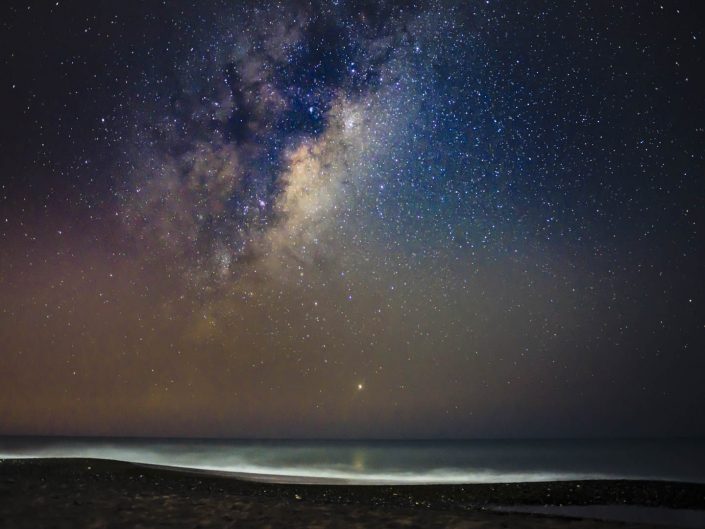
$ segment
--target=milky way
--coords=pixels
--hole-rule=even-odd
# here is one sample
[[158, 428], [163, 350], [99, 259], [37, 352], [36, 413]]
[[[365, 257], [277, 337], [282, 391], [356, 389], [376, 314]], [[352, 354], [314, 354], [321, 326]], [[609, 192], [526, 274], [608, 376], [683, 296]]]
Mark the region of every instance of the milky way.
[[2, 368], [0, 375], [0, 433], [317, 437], [629, 435], [705, 432], [691, 405], [702, 399], [703, 291], [703, 99], [702, 15], [695, 4], [584, 5], [576, 3], [340, 2], [177, 2], [159, 6], [64, 5], [7, 7], [5, 16], [8, 117], [3, 132], [0, 273]]

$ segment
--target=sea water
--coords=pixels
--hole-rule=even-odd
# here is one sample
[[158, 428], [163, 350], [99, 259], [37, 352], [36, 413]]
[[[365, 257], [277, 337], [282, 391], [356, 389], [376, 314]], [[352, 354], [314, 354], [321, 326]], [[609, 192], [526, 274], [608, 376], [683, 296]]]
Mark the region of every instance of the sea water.
[[242, 477], [259, 480], [286, 482], [371, 484], [375, 483], [404, 484], [485, 483], [597, 479], [647, 479], [705, 483], [705, 439], [579, 440], [343, 441], [144, 439], [0, 437], [0, 458], [69, 457], [100, 458], [158, 465], [234, 473]]

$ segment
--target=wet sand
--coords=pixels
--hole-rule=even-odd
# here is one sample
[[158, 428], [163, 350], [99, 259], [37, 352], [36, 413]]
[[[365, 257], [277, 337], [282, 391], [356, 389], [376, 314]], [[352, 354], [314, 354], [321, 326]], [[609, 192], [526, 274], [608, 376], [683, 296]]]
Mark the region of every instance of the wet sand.
[[637, 505], [692, 509], [705, 509], [705, 485], [667, 482], [628, 481], [594, 481], [508, 484], [369, 486], [335, 485], [302, 485], [252, 482], [212, 473], [177, 470], [111, 461], [86, 459], [28, 459], [0, 461], [0, 527], [7, 528], [157, 528], [299, 528], [349, 528], [362, 527], [391, 529], [416, 527], [483, 528], [644, 528], [648, 525], [566, 518], [529, 514], [492, 512], [491, 507], [498, 505]]

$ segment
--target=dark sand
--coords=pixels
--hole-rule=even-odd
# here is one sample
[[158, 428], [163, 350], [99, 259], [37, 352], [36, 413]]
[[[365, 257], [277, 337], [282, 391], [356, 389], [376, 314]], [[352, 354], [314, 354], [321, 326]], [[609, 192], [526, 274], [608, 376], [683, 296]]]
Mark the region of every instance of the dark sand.
[[648, 525], [551, 517], [539, 515], [489, 512], [486, 508], [491, 505], [592, 505], [637, 505], [705, 509], [705, 485], [661, 482], [627, 481], [594, 481], [508, 484], [397, 486], [301, 485], [249, 482], [225, 476], [160, 468], [110, 461], [81, 459], [0, 460], [0, 528], [126, 528], [130, 527], [195, 528], [220, 527], [236, 528], [359, 527], [386, 528], [434, 527], [469, 528], [644, 528]]

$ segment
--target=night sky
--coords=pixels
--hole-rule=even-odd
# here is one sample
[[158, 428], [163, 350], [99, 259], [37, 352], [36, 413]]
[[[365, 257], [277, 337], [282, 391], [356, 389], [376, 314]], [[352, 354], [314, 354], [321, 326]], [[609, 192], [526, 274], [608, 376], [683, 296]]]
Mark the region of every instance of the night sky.
[[324, 2], [101, 1], [4, 3], [0, 10], [0, 434], [25, 434], [349, 438], [705, 435], [705, 240], [705, 9], [700, 2], [440, 1], [402, 3], [332, 0]]

